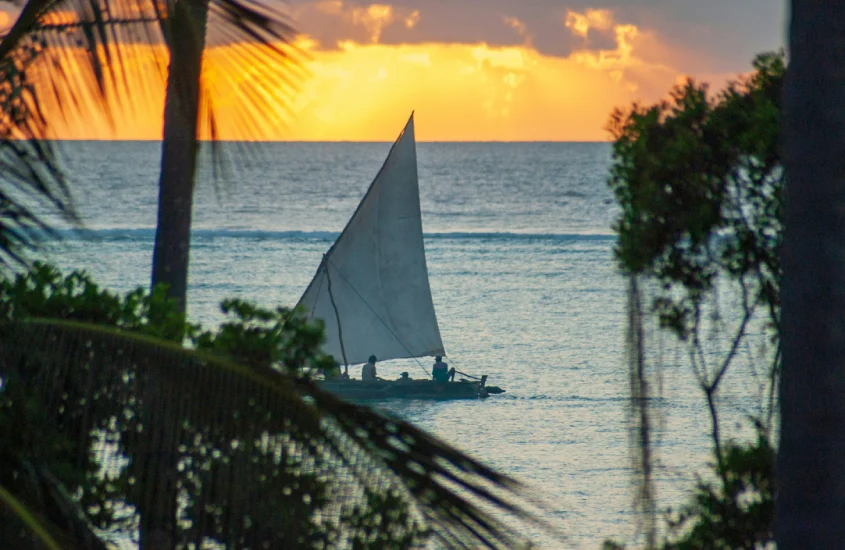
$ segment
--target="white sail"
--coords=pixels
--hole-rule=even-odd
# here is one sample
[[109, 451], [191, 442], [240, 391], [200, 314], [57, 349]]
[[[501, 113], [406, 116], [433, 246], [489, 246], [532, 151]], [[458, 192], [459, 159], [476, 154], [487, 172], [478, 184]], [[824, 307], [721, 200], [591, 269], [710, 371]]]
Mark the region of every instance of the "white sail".
[[345, 360], [350, 364], [365, 363], [372, 354], [380, 360], [445, 354], [431, 296], [422, 234], [413, 115], [392, 148], [384, 164], [339, 238], [330, 249], [298, 304], [311, 319], [322, 319], [325, 324], [326, 340], [323, 349], [341, 363]]

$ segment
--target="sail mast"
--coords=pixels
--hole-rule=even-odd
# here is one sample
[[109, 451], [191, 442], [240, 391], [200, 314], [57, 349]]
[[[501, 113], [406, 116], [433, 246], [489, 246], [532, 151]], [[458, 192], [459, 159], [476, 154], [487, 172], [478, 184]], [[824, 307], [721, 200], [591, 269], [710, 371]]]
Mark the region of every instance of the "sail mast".
[[327, 280], [327, 287], [332, 307], [333, 307], [337, 323], [338, 331], [338, 337], [343, 358], [344, 364], [344, 372], [348, 377], [348, 363], [343, 338], [341, 321], [339, 313], [332, 291], [332, 284], [328, 264], [327, 255], [324, 253], [323, 260], [323, 268], [325, 272]]

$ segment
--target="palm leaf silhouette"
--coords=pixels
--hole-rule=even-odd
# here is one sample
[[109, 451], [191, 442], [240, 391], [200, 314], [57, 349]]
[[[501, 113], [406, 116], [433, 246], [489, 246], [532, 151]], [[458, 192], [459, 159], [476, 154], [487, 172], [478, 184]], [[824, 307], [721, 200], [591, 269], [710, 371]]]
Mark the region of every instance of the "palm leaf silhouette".
[[[47, 469], [51, 462], [42, 440], [55, 430], [87, 442], [77, 447], [81, 453], [97, 452], [104, 471], [131, 480], [126, 494], [138, 511], [154, 510], [162, 504], [155, 500], [165, 493], [148, 483], [166, 478], [159, 469], [171, 464], [181, 477], [174, 480], [192, 509], [182, 513], [183, 526], [174, 519], [170, 524], [182, 544], [210, 539], [229, 546], [252, 547], [285, 542], [292, 547], [304, 547], [309, 541], [289, 538], [296, 525], [277, 517], [285, 505], [285, 495], [318, 500], [323, 523], [336, 525], [337, 544], [356, 536], [341, 520], [352, 509], [362, 510], [374, 495], [387, 495], [388, 500], [408, 507], [408, 516], [382, 525], [395, 536], [424, 528], [449, 548], [513, 548], [524, 541], [515, 526], [501, 517], [538, 522], [514, 503], [522, 488], [518, 482], [487, 467], [410, 424], [386, 417], [366, 407], [349, 404], [319, 389], [311, 380], [267, 369], [252, 369], [206, 354], [147, 337], [93, 325], [55, 321], [26, 321], [0, 324], [0, 376], [9, 384], [17, 384], [42, 405], [41, 426], [31, 426], [32, 439], [23, 446], [31, 462]], [[304, 480], [298, 488], [297, 476], [284, 478], [291, 486], [277, 486], [271, 482], [251, 483], [269, 470], [263, 460], [292, 464]], [[299, 489], [316, 479], [313, 496]], [[183, 525], [188, 514], [192, 525]], [[67, 458], [83, 461], [85, 456]]]
[[[38, 405], [23, 412], [15, 445], [5, 446], [4, 465], [36, 473], [5, 489], [65, 536], [61, 546], [98, 547], [103, 536], [135, 538], [140, 520], [173, 511], [162, 495], [180, 494], [179, 513], [152, 520], [169, 528], [174, 541], [199, 546], [211, 540], [233, 547], [306, 545], [319, 540], [320, 527], [334, 526], [332, 543], [364, 540], [373, 533], [387, 534], [395, 541], [425, 525], [448, 547], [513, 548], [521, 539], [501, 514], [529, 518], [512, 501], [521, 487], [513, 480], [495, 472], [409, 424], [340, 401], [306, 380], [268, 370], [257, 370], [146, 337], [90, 325], [26, 321], [0, 325], [0, 394]], [[93, 111], [111, 113], [115, 106], [130, 107], [135, 94], [132, 72], [148, 87], [162, 74], [144, 72], [126, 44], [152, 45], [152, 55], [162, 55], [175, 2], [115, 0], [31, 1], [0, 45], [2, 125], [0, 129], [0, 162], [5, 174], [0, 185], [0, 262], [25, 261], [24, 254], [50, 226], [43, 214], [47, 205], [73, 224], [78, 222], [68, 188], [58, 166], [43, 105], [53, 105], [68, 123], [78, 122]], [[215, 138], [220, 128], [214, 112], [214, 91], [227, 86], [238, 90], [243, 106], [232, 124], [250, 135], [285, 123], [291, 91], [302, 72], [296, 61], [302, 55], [292, 44], [293, 32], [282, 16], [252, 1], [210, 0], [209, 45], [238, 45], [223, 50], [221, 79], [203, 90], [208, 133]], [[72, 495], [52, 472], [68, 463], [104, 480], [98, 498], [112, 509], [93, 511], [85, 496]], [[319, 525], [305, 525], [301, 515], [278, 513], [290, 499], [308, 499], [320, 512]], [[363, 527], [354, 521], [375, 503], [395, 505]], [[275, 67], [246, 82], [237, 81], [235, 66]], [[69, 441], [67, 448], [55, 449], [53, 443]]]
[[[173, 0], [31, 0], [24, 5], [16, 22], [0, 41], [0, 201], [0, 267], [26, 263], [28, 254], [45, 235], [58, 236], [52, 229], [57, 222], [80, 225], [65, 176], [59, 168], [57, 144], [46, 140], [59, 120], [69, 126], [90, 124], [90, 118], [102, 115], [113, 125], [115, 112], [150, 108], [151, 89], [164, 84], [167, 50], [165, 40], [176, 4]], [[286, 124], [290, 117], [289, 107], [296, 84], [305, 74], [300, 62], [306, 57], [293, 43], [295, 33], [284, 15], [254, 0], [211, 0], [206, 44], [216, 52], [206, 58], [200, 92], [204, 133], [215, 141], [222, 130], [216, 107], [219, 97], [237, 96], [237, 107], [222, 124], [232, 138], [255, 138]], [[212, 146], [215, 174], [224, 166], [220, 148]], [[150, 69], [147, 57], [153, 56], [157, 70]], [[237, 144], [240, 157], [250, 151]], [[244, 70], [251, 68], [251, 78], [243, 79]], [[138, 55], [139, 47], [148, 55]]]
[[[178, 2], [173, 0], [30, 0], [0, 44], [0, 59], [8, 59], [19, 65], [25, 60], [29, 71], [25, 76], [33, 107], [25, 113], [35, 118], [38, 104], [51, 103], [70, 121], [82, 123], [95, 109], [111, 116], [115, 108], [132, 109], [144, 100], [138, 88], [162, 83], [167, 60], [167, 37], [173, 32], [184, 32], [191, 29], [171, 28]], [[237, 93], [239, 107], [228, 127], [233, 132], [241, 131], [243, 137], [258, 136], [285, 123], [296, 84], [306, 75], [301, 63], [308, 56], [294, 44], [296, 33], [285, 16], [267, 5], [253, 0], [210, 0], [208, 4], [209, 21], [204, 44], [218, 55], [206, 55], [205, 74], [213, 73], [216, 82], [202, 81], [207, 130], [212, 138], [219, 123], [215, 118], [214, 94]], [[157, 59], [158, 71], [150, 71], [141, 55], [136, 55], [138, 46]]]

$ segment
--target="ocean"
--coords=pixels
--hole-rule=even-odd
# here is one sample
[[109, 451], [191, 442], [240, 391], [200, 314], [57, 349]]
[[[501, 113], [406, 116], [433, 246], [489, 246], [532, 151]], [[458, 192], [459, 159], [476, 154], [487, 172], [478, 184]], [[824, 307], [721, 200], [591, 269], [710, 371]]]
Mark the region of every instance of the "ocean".
[[[489, 375], [489, 383], [507, 391], [483, 401], [439, 402], [397, 402], [379, 405], [448, 441], [494, 467], [519, 479], [546, 502], [544, 516], [568, 536], [562, 544], [538, 535], [541, 548], [598, 548], [605, 537], [633, 541], [637, 531], [626, 409], [629, 392], [625, 349], [626, 287], [613, 258], [613, 221], [618, 209], [607, 186], [611, 148], [606, 143], [418, 143], [418, 157], [423, 225], [432, 293], [449, 364], [467, 373]], [[322, 256], [345, 225], [386, 156], [390, 143], [260, 143], [230, 165], [229, 178], [215, 183], [209, 163], [204, 163], [195, 201], [188, 312], [191, 319], [209, 327], [220, 322], [219, 301], [239, 296], [266, 306], [294, 305], [314, 274]], [[49, 244], [40, 256], [66, 269], [84, 268], [102, 284], [118, 292], [148, 285], [156, 214], [159, 143], [147, 142], [71, 142], [63, 145], [64, 162], [86, 230]], [[653, 406], [659, 411], [657, 488], [663, 506], [681, 503], [709, 459], [709, 415], [684, 355], [666, 350], [663, 387]], [[737, 423], [756, 410], [756, 394], [735, 378], [725, 382], [726, 424]], [[422, 377], [432, 360], [379, 362], [379, 375], [393, 379], [403, 371]]]

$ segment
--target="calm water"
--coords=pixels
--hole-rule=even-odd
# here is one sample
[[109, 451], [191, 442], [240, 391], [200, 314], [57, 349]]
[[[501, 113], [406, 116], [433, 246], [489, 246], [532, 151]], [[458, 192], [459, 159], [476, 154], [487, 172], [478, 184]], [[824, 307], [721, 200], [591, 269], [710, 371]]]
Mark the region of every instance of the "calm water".
[[[461, 371], [490, 374], [490, 383], [508, 390], [483, 402], [397, 403], [386, 407], [524, 482], [548, 501], [548, 515], [568, 536], [569, 547], [597, 548], [605, 537], [631, 538], [635, 532], [625, 413], [628, 383], [624, 351], [625, 301], [624, 282], [614, 269], [611, 225], [616, 209], [605, 183], [610, 160], [608, 144], [446, 144], [418, 143], [421, 200], [432, 291], [449, 362]], [[262, 144], [250, 159], [239, 162], [231, 182], [216, 190], [208, 175], [197, 191], [188, 314], [207, 326], [221, 321], [217, 305], [222, 298], [238, 296], [267, 305], [294, 305], [319, 264], [320, 258], [345, 224], [387, 154], [390, 144]], [[148, 284], [157, 193], [158, 143], [72, 143], [65, 148], [76, 197], [90, 232], [52, 247], [46, 258], [65, 267], [84, 267], [102, 283], [120, 291]], [[656, 403], [662, 414], [660, 491], [667, 504], [682, 498], [694, 473], [707, 459], [708, 415], [685, 362], [668, 363], [663, 398]], [[392, 377], [407, 369], [415, 377], [431, 367], [428, 360], [380, 363], [380, 375]], [[728, 404], [736, 418], [753, 411], [754, 400], [729, 383]]]

